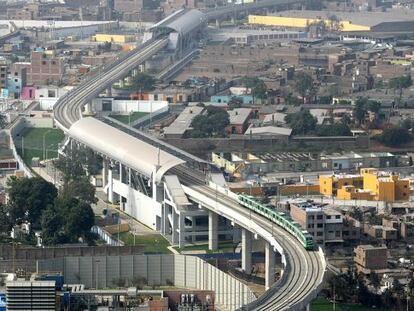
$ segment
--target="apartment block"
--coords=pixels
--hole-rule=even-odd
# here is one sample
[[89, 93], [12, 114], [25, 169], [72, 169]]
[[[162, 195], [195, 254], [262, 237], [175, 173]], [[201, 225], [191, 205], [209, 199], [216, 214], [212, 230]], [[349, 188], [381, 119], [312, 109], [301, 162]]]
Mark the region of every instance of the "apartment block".
[[361, 223], [357, 220], [346, 214], [343, 218], [343, 231], [342, 235], [344, 240], [353, 241], [358, 241], [360, 240], [361, 230]]
[[0, 88], [6, 88], [7, 86], [7, 78], [8, 66], [6, 58], [0, 57]]
[[370, 245], [360, 245], [354, 249], [354, 261], [357, 267], [358, 271], [366, 273], [370, 273], [371, 270], [379, 270], [387, 268], [387, 247], [383, 246], [377, 247]]
[[55, 281], [13, 281], [6, 283], [6, 309], [9, 311], [24, 311], [31, 310], [56, 311], [56, 296]]
[[30, 70], [28, 74], [28, 82], [35, 85], [40, 85], [57, 84], [61, 82], [64, 74], [64, 63], [62, 59], [55, 56], [54, 51], [46, 51], [42, 49], [39, 49], [31, 52], [31, 63]]
[[337, 211], [330, 209], [323, 209], [319, 206], [305, 201], [297, 201], [290, 204], [290, 214], [293, 220], [298, 223], [313, 236], [315, 241], [320, 244], [333, 243], [343, 243], [342, 235], [343, 223], [342, 215]]

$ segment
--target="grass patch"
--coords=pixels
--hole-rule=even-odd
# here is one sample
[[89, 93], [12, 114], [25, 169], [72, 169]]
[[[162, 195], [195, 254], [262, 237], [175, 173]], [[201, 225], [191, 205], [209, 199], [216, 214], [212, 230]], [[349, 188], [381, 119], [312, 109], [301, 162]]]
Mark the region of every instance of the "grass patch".
[[208, 244], [201, 244], [185, 246], [184, 248], [173, 247], [178, 251], [205, 251], [208, 253], [216, 253], [233, 252], [235, 246], [232, 242], [228, 241], [224, 241], [226, 242], [219, 242], [218, 245], [218, 250], [216, 251], [210, 251], [208, 248]]
[[[332, 303], [328, 300], [323, 298], [319, 298], [312, 302], [311, 305], [310, 310], [313, 311], [330, 311], [334, 310], [333, 307], [333, 303]], [[373, 310], [380, 311], [386, 311], [386, 309], [376, 308], [372, 308], [360, 305], [337, 304], [336, 304], [336, 311], [369, 311]]]
[[[169, 242], [160, 234], [153, 234], [149, 235], [135, 235], [135, 245], [144, 245], [144, 253], [171, 253], [171, 251], [166, 247], [170, 246]], [[119, 238], [127, 245], [134, 245], [134, 235], [129, 232], [119, 233]], [[117, 234], [114, 235], [117, 237]]]
[[125, 124], [129, 124], [129, 122], [133, 123], [135, 121], [148, 114], [149, 113], [143, 112], [134, 112], [129, 115], [110, 115], [110, 117], [119, 121]]
[[[31, 165], [31, 161], [33, 157], [37, 157], [41, 160], [55, 158], [58, 156], [58, 144], [64, 140], [64, 134], [62, 130], [55, 128], [25, 128], [15, 139], [16, 148], [18, 153], [27, 164]], [[44, 157], [43, 152], [43, 137], [44, 139], [44, 144], [46, 151], [46, 157]], [[25, 149], [22, 152], [22, 146]]]

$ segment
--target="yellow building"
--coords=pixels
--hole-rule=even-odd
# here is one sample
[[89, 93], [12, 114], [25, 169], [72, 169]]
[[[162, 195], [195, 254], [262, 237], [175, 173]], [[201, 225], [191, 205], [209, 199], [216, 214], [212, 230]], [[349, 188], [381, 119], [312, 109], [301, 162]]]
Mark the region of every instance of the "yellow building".
[[326, 196], [337, 196], [337, 191], [345, 186], [353, 186], [356, 188], [362, 188], [363, 184], [363, 180], [362, 176], [358, 175], [347, 175], [320, 175], [319, 179], [320, 193]]
[[368, 168], [362, 170], [361, 168], [360, 175], [322, 175], [319, 177], [320, 193], [326, 196], [335, 196], [339, 199], [344, 200], [368, 200], [392, 202], [399, 201], [406, 201], [409, 199], [410, 189], [409, 179], [401, 179], [396, 174], [381, 172], [376, 169]]
[[371, 28], [369, 26], [354, 24], [350, 21], [346, 20], [342, 20], [335, 22], [331, 20], [327, 19], [314, 18], [294, 17], [274, 16], [270, 16], [248, 15], [248, 23], [250, 24], [272, 26], [284, 27], [295, 28], [306, 28], [310, 25], [319, 23], [323, 22], [327, 28], [345, 32], [362, 31], [370, 31]]
[[97, 34], [92, 37], [92, 41], [99, 42], [105, 42], [124, 43], [131, 42], [134, 40], [134, 36], [128, 35], [107, 34], [106, 34]]

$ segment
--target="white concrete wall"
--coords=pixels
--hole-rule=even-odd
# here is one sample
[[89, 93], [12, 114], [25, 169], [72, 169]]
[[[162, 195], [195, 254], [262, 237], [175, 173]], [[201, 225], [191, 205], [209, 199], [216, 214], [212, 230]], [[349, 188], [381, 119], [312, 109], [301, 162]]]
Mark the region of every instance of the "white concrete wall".
[[114, 179], [113, 184], [114, 192], [128, 199], [125, 208], [125, 212], [132, 216], [152, 229], [156, 230], [156, 216], [161, 217], [161, 204], [155, 201], [143, 194], [131, 188], [127, 185], [122, 183], [118, 180]]
[[115, 112], [126, 112], [124, 113], [133, 112], [148, 112], [146, 113], [154, 112], [162, 108], [168, 107], [168, 102], [166, 101], [156, 101], [134, 100], [114, 100], [112, 106], [112, 111]]
[[215, 303], [220, 306], [220, 310], [235, 310], [248, 303], [254, 301], [256, 297], [250, 288], [236, 279], [214, 267], [197, 257], [181, 255], [131, 255], [129, 256], [107, 256], [85, 257], [71, 257], [43, 260], [38, 261], [37, 267], [39, 274], [43, 271], [63, 271], [66, 284], [84, 284], [86, 288], [94, 287], [105, 288], [110, 288], [114, 286], [112, 281], [121, 277], [130, 280], [134, 277], [145, 277], [150, 285], [165, 285], [171, 280], [176, 287], [204, 290], [211, 290], [215, 292]]

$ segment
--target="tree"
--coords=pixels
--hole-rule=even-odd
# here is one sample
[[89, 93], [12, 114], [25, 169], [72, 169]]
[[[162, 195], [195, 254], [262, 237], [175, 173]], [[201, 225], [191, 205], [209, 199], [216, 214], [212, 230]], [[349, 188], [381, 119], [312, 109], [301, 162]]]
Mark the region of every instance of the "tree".
[[41, 222], [42, 228], [42, 237], [44, 245], [56, 245], [62, 243], [67, 242], [63, 228], [64, 223], [64, 219], [60, 211], [56, 209], [54, 205], [50, 205], [42, 214]]
[[313, 80], [311, 76], [306, 73], [302, 72], [300, 72], [296, 74], [295, 75], [294, 79], [295, 83], [295, 88], [297, 92], [301, 95], [303, 101], [303, 105], [305, 103], [307, 98], [314, 93], [314, 89]]
[[193, 119], [192, 124], [193, 130], [191, 134], [192, 137], [225, 137], [225, 129], [229, 124], [229, 117], [228, 113], [224, 110], [220, 108], [212, 106], [206, 107], [206, 113], [197, 116]]
[[323, 2], [320, 0], [308, 0], [305, 2], [305, 6], [306, 10], [322, 10], [323, 6]]
[[351, 136], [352, 134], [350, 129], [348, 125], [344, 123], [340, 122], [338, 123], [330, 124], [317, 126], [317, 130], [316, 131], [318, 136]]
[[84, 160], [81, 150], [76, 148], [71, 148], [67, 150], [66, 156], [60, 156], [57, 160], [53, 161], [56, 168], [63, 173], [63, 178], [65, 184], [72, 180], [84, 175], [85, 171], [83, 167]]
[[321, 96], [319, 99], [319, 104], [324, 105], [328, 105], [332, 103], [332, 96]]
[[265, 83], [260, 79], [255, 77], [243, 77], [242, 81], [246, 88], [250, 88], [252, 96], [261, 99], [265, 99], [267, 96], [267, 87]]
[[370, 274], [370, 281], [372, 285], [377, 291], [380, 286], [381, 284], [381, 281], [378, 275], [378, 274], [373, 271]]
[[370, 99], [367, 103], [366, 107], [368, 111], [370, 111], [376, 114], [380, 111], [381, 107], [381, 103], [377, 101], [371, 100]]
[[370, 225], [381, 225], [382, 223], [382, 219], [379, 215], [372, 213], [369, 216], [368, 214], [367, 220]]
[[364, 98], [360, 98], [355, 102], [355, 106], [353, 110], [353, 114], [355, 119], [357, 120], [359, 125], [361, 125], [365, 119], [367, 113], [366, 104], [367, 100]]
[[18, 224], [24, 221], [29, 221], [34, 229], [40, 228], [41, 216], [42, 212], [51, 204], [52, 204], [57, 196], [57, 189], [50, 183], [39, 177], [29, 178], [21, 178], [11, 177], [7, 182], [7, 189], [9, 197], [9, 201], [7, 207], [8, 213], [12, 224]]
[[62, 196], [69, 198], [76, 198], [89, 204], [95, 204], [98, 200], [95, 195], [96, 191], [95, 187], [90, 183], [89, 179], [85, 176], [82, 176], [77, 179], [69, 181], [64, 188]]
[[6, 127], [7, 123], [6, 116], [4, 114], [0, 113], [0, 129], [4, 129]]
[[359, 208], [354, 206], [354, 208], [353, 206], [350, 212], [350, 216], [359, 221], [362, 221], [364, 216], [364, 215], [363, 211]]
[[399, 95], [397, 101], [397, 105], [400, 105], [401, 103], [403, 89], [406, 88], [410, 87], [412, 85], [412, 81], [411, 76], [402, 76], [400, 77], [392, 78], [389, 82], [389, 87], [393, 89], [394, 89], [394, 93], [397, 90]]
[[378, 135], [376, 138], [382, 143], [387, 146], [393, 147], [397, 147], [406, 143], [407, 143], [412, 140], [412, 136], [406, 128], [396, 127], [390, 127], [383, 130], [382, 134]]
[[352, 122], [352, 121], [349, 115], [348, 114], [344, 114], [341, 119], [341, 123], [345, 124], [349, 126]]
[[302, 101], [301, 101], [296, 97], [291, 94], [293, 93], [288, 93], [285, 97], [285, 103], [288, 105], [296, 106], [300, 106], [302, 103]]
[[140, 94], [144, 91], [150, 91], [154, 89], [154, 86], [156, 81], [151, 75], [141, 72], [134, 77], [133, 78], [130, 87], [128, 88], [135, 91], [139, 91]]
[[43, 240], [46, 245], [55, 245], [61, 243], [69, 243], [78, 242], [79, 238], [82, 238], [88, 240], [90, 236], [90, 230], [94, 223], [94, 214], [90, 205], [75, 198], [61, 197], [56, 199], [54, 205], [49, 206], [44, 212], [42, 216], [42, 234]]
[[287, 123], [292, 129], [292, 133], [295, 135], [301, 134], [304, 135], [309, 133], [315, 130], [315, 129], [317, 122], [316, 118], [312, 116], [308, 110], [303, 110], [296, 113], [289, 114], [284, 118]]
[[89, 237], [91, 228], [94, 224], [94, 214], [92, 209], [90, 205], [75, 198], [70, 199], [66, 199], [68, 200], [62, 204], [67, 204], [68, 207], [65, 211], [65, 232], [71, 242], [77, 242], [78, 238], [81, 237], [85, 240]]

